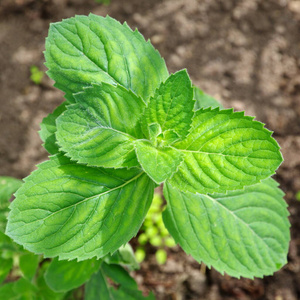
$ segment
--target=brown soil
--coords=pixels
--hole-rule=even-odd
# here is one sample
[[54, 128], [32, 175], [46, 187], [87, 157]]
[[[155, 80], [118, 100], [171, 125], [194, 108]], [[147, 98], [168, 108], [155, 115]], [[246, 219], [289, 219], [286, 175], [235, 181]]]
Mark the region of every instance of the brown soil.
[[40, 121], [62, 101], [63, 94], [52, 87], [53, 82], [45, 76], [41, 85], [35, 85], [30, 80], [30, 66], [36, 65], [44, 70], [42, 53], [49, 23], [79, 14], [87, 14], [91, 12], [101, 15], [108, 14], [122, 22], [126, 21], [133, 28], [138, 27], [145, 37], [149, 38], [165, 59], [171, 73], [186, 67], [194, 83], [210, 94], [221, 100], [225, 107], [233, 107], [237, 110], [245, 110], [247, 115], [254, 115], [270, 129], [274, 131], [274, 137], [280, 142], [285, 159], [276, 176], [286, 194], [286, 199], [289, 204], [292, 238], [287, 265], [273, 276], [253, 280], [243, 279], [239, 280], [219, 275], [215, 270], [206, 270], [179, 249], [170, 250], [167, 265], [157, 266], [153, 254], [142, 266], [141, 270], [134, 275], [144, 291], [153, 290], [158, 299], [260, 299], [293, 300], [300, 299], [300, 202], [295, 201], [295, 195], [300, 187], [300, 1], [283, 0], [111, 0], [111, 6], [100, 5], [91, 0], [0, 0], [0, 88], [0, 174], [23, 178], [33, 170], [35, 165], [48, 157], [37, 134]]

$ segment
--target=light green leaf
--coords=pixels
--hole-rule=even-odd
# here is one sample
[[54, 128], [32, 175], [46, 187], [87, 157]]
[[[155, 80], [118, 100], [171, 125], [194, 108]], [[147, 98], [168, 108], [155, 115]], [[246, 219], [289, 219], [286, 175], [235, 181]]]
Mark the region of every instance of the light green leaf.
[[144, 140], [140, 140], [135, 142], [137, 158], [143, 169], [149, 176], [153, 180], [159, 184], [163, 182], [167, 179], [171, 177], [178, 168], [179, 165], [182, 160], [182, 156], [179, 150], [169, 147], [160, 147], [156, 148], [149, 142]]
[[75, 259], [84, 260], [95, 256], [99, 258], [115, 251], [122, 245], [129, 241], [138, 231], [150, 206], [153, 196], [154, 184], [146, 174], [137, 169], [121, 169], [120, 170], [93, 168], [73, 163], [67, 158], [61, 155], [52, 156], [51, 160], [39, 165], [37, 170], [25, 179], [25, 183], [16, 195], [16, 198], [11, 205], [11, 211], [8, 218], [7, 235], [30, 251], [38, 254], [43, 253], [45, 257], [53, 257], [58, 256], [62, 259]]
[[139, 123], [139, 119], [145, 107], [144, 102], [132, 93], [121, 86], [114, 86], [106, 84], [99, 86], [94, 86], [86, 89], [82, 92], [75, 95], [77, 103], [69, 106], [67, 110], [57, 120], [57, 129], [56, 136], [61, 149], [66, 152], [71, 159], [91, 166], [112, 167], [116, 168], [138, 166], [134, 149], [133, 141], [137, 138], [143, 138]]
[[55, 135], [56, 129], [56, 121], [57, 117], [61, 115], [66, 109], [66, 102], [64, 102], [56, 108], [53, 112], [43, 119], [43, 120], [40, 124], [41, 129], [39, 132], [40, 137], [44, 143], [43, 146], [49, 153], [53, 155], [59, 153], [59, 148], [57, 144]]
[[205, 110], [199, 109], [195, 114], [190, 132], [186, 139], [172, 145], [183, 153], [183, 161], [178, 170], [170, 180], [170, 184], [184, 191], [189, 191], [195, 193], [204, 193], [222, 192], [229, 190], [241, 189], [245, 186], [254, 184], [274, 174], [276, 170], [282, 161], [282, 157], [277, 143], [271, 136], [271, 132], [263, 127], [262, 123], [253, 120], [253, 117], [244, 116], [244, 112], [234, 112], [231, 110], [221, 110], [217, 109], [211, 110], [210, 108]]
[[50, 264], [48, 268], [45, 273], [45, 280], [49, 287], [53, 290], [57, 292], [65, 292], [76, 288], [80, 286], [86, 282], [94, 273], [98, 271], [102, 261], [95, 258], [78, 262], [77, 260], [67, 261], [65, 260], [59, 261], [56, 257]]
[[146, 100], [151, 96], [160, 83], [168, 77], [168, 72], [164, 61], [153, 47], [150, 42], [146, 42], [141, 34], [137, 31], [132, 31], [126, 23], [122, 24], [108, 16], [104, 18], [91, 14], [88, 16], [77, 16], [58, 23], [51, 24], [46, 44], [45, 58], [49, 77], [56, 81], [55, 86], [66, 93], [66, 98], [74, 103], [73, 93], [79, 92], [85, 87], [95, 83], [105, 82], [111, 84], [119, 84], [131, 90], [136, 94]]
[[126, 266], [130, 271], [139, 269], [139, 265], [136, 259], [132, 248], [130, 244], [128, 243], [118, 249], [114, 254], [110, 255], [110, 254], [105, 257], [104, 260], [107, 264], [118, 264]]
[[172, 130], [180, 136], [183, 137], [187, 134], [191, 124], [194, 112], [193, 111], [194, 104], [193, 97], [193, 91], [189, 77], [185, 69], [183, 70], [171, 75], [164, 84], [163, 82], [155, 92], [154, 96], [150, 100], [144, 114], [143, 120], [145, 133], [147, 134], [146, 129], [148, 130], [148, 125], [155, 123], [160, 125], [162, 133], [163, 131]]
[[13, 259], [11, 258], [7, 258], [7, 259], [0, 256], [0, 284], [2, 283], [10, 272], [13, 266]]
[[194, 86], [193, 88], [194, 94], [194, 99], [196, 100], [194, 108], [195, 110], [207, 108], [212, 107], [210, 108], [215, 108], [219, 107], [220, 109], [224, 109], [223, 108], [222, 104], [217, 101], [216, 99], [209, 95], [205, 93], [200, 89], [199, 88]]
[[105, 300], [115, 300], [112, 295], [109, 287], [102, 270], [99, 270], [99, 272], [93, 275], [90, 280], [86, 283], [85, 290], [85, 294], [84, 299], [87, 300], [100, 300], [98, 299]]
[[39, 261], [39, 256], [32, 253], [26, 253], [28, 254], [21, 255], [19, 259], [19, 266], [22, 273], [23, 273], [24, 277], [30, 281], [31, 281], [36, 273]]
[[225, 272], [231, 276], [238, 277], [242, 276], [248, 278], [259, 277], [272, 274], [287, 262], [287, 255], [290, 236], [287, 206], [283, 198], [283, 192], [277, 187], [278, 185], [274, 180], [269, 178], [255, 185], [249, 186], [244, 190], [232, 191], [226, 194], [206, 195], [194, 194], [181, 191], [169, 184], [164, 184], [164, 192], [168, 205], [163, 214], [164, 223], [175, 241], [179, 243], [186, 253], [190, 254], [199, 262], [203, 261], [208, 267], [212, 266], [221, 273]]

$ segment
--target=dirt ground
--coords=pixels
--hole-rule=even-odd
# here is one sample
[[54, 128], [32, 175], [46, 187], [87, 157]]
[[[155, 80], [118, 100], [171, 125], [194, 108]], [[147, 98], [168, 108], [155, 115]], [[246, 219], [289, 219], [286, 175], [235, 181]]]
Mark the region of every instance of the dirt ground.
[[292, 238], [287, 265], [273, 276], [252, 280], [244, 279], [240, 280], [221, 275], [213, 270], [207, 270], [177, 248], [170, 250], [166, 265], [158, 266], [152, 254], [135, 276], [140, 286], [145, 292], [152, 290], [159, 299], [204, 299], [208, 300], [233, 299], [300, 300], [300, 202], [295, 201], [295, 194], [300, 188], [300, 1], [284, 0], [120, 0], [112, 0], [109, 6], [100, 5], [93, 0], [0, 0], [0, 175], [8, 175], [23, 178], [33, 170], [35, 165], [48, 158], [37, 133], [42, 118], [52, 111], [63, 99], [63, 94], [51, 86], [53, 82], [45, 76], [39, 86], [30, 81], [30, 66], [35, 65], [45, 71], [43, 53], [49, 23], [79, 14], [95, 13], [103, 16], [108, 14], [122, 22], [126, 21], [132, 28], [137, 27], [144, 36], [151, 41], [165, 59], [171, 73], [186, 67], [194, 84], [221, 101], [225, 107], [233, 107], [237, 110], [245, 110], [246, 114], [255, 116], [274, 132], [274, 136], [280, 143], [285, 161], [280, 168], [276, 176], [286, 194], [286, 199], [289, 205]]

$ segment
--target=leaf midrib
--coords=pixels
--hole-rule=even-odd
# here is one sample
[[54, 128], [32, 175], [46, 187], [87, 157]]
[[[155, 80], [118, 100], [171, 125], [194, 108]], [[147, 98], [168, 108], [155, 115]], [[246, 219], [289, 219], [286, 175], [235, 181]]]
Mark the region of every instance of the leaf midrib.
[[[48, 215], [47, 217], [34, 221], [33, 223], [39, 221], [43, 220], [44, 221], [49, 218], [67, 209], [69, 209], [73, 207], [88, 201], [91, 200], [96, 197], [100, 197], [104, 195], [112, 192], [116, 190], [120, 189], [134, 181], [144, 174], [144, 172], [142, 172], [140, 173], [129, 180], [118, 186], [101, 193], [96, 195], [91, 196], [80, 201], [65, 207]], [[42, 183], [41, 181], [39, 184]]]

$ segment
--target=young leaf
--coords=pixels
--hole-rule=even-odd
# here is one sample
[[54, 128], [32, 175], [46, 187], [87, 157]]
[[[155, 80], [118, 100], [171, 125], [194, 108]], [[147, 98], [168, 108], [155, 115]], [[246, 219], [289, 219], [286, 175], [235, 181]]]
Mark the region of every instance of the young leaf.
[[104, 260], [107, 264], [118, 264], [126, 266], [130, 271], [139, 269], [139, 265], [135, 257], [135, 255], [131, 246], [129, 243], [128, 243], [123, 246], [119, 248], [116, 252], [111, 255], [110, 254], [105, 257]]
[[25, 254], [20, 256], [19, 261], [19, 265], [20, 269], [24, 276], [24, 277], [30, 281], [31, 281], [36, 273], [39, 261], [39, 256], [32, 253], [27, 253]]
[[16, 199], [12, 202], [6, 232], [10, 237], [30, 251], [38, 254], [42, 253], [47, 257], [59, 256], [60, 259], [75, 259], [84, 260], [95, 256], [99, 258], [115, 251], [122, 245], [129, 241], [138, 231], [150, 206], [153, 196], [154, 184], [145, 173], [138, 169], [107, 169], [93, 168], [73, 163], [67, 158], [62, 155], [52, 156], [50, 160], [39, 165], [37, 170], [30, 175], [16, 195]]
[[231, 110], [226, 110], [212, 109], [209, 108], [196, 111], [190, 132], [186, 139], [172, 145], [183, 153], [183, 161], [178, 170], [170, 180], [170, 184], [178, 188], [183, 191], [189, 191], [195, 193], [207, 193], [222, 192], [229, 190], [241, 189], [245, 186], [254, 184], [272, 175], [282, 161], [282, 157], [277, 143], [271, 136], [271, 132], [264, 128], [262, 123], [253, 120], [253, 117], [244, 116], [243, 112], [234, 112]]
[[242, 276], [248, 278], [259, 277], [272, 274], [287, 262], [287, 256], [289, 240], [289, 227], [287, 206], [283, 198], [283, 192], [277, 187], [278, 185], [274, 180], [269, 178], [255, 185], [246, 187], [244, 190], [232, 191], [226, 194], [206, 195], [195, 194], [181, 191], [169, 184], [164, 184], [164, 194], [168, 203], [167, 208], [163, 214], [164, 223], [176, 242], [180, 244], [184, 251], [191, 255], [199, 262], [203, 261], [208, 267], [212, 266], [221, 273], [225, 272], [231, 276], [238, 277]]
[[147, 108], [145, 111], [143, 120], [144, 122], [144, 128], [153, 123], [159, 124], [162, 132], [172, 129], [175, 132], [181, 137], [185, 137], [189, 130], [194, 112], [193, 111], [194, 104], [193, 97], [193, 91], [189, 77], [185, 69], [183, 70], [171, 75], [164, 84], [163, 82], [155, 92], [154, 96], [151, 98]]
[[178, 168], [179, 165], [182, 160], [182, 156], [179, 150], [169, 147], [161, 147], [155, 148], [149, 141], [140, 140], [135, 142], [137, 158], [143, 169], [149, 176], [154, 181], [159, 184], [163, 182], [167, 179], [171, 177]]
[[205, 93], [200, 89], [198, 87], [194, 86], [193, 88], [194, 94], [194, 99], [196, 100], [194, 108], [196, 110], [206, 108], [212, 107], [210, 108], [215, 108], [219, 107], [220, 109], [224, 109], [223, 107], [216, 99], [209, 95]]
[[119, 22], [107, 16], [105, 18], [91, 14], [88, 16], [77, 16], [58, 23], [51, 24], [46, 44], [45, 58], [49, 77], [56, 81], [55, 86], [66, 93], [66, 97], [69, 101], [74, 102], [73, 93], [81, 91], [84, 87], [89, 86], [93, 83], [98, 83], [105, 82], [111, 84], [119, 84], [131, 90], [136, 94], [146, 100], [151, 96], [160, 83], [168, 77], [168, 72], [164, 61], [153, 47], [150, 42], [146, 42], [141, 34], [137, 31], [132, 31], [125, 22], [122, 26]]
[[64, 102], [56, 108], [53, 112], [43, 119], [43, 120], [40, 124], [41, 129], [39, 132], [40, 137], [44, 143], [43, 146], [49, 153], [53, 155], [59, 153], [59, 147], [56, 141], [56, 138], [55, 133], [57, 129], [56, 128], [56, 120], [66, 109], [66, 102]]
[[68, 106], [67, 110], [57, 120], [57, 129], [56, 136], [61, 149], [66, 152], [71, 159], [91, 166], [112, 167], [116, 168], [138, 166], [135, 154], [133, 141], [137, 138], [143, 138], [139, 123], [139, 119], [145, 107], [144, 101], [121, 86], [114, 86], [107, 84], [103, 84], [100, 86], [93, 85], [93, 87], [86, 88], [83, 92], [73, 95], [78, 103]]
[[69, 291], [78, 287], [85, 283], [94, 273], [98, 271], [102, 261], [94, 258], [92, 259], [77, 262], [76, 260], [68, 261], [65, 260], [59, 261], [56, 257], [50, 264], [44, 275], [46, 282], [51, 289], [57, 292], [64, 292]]

